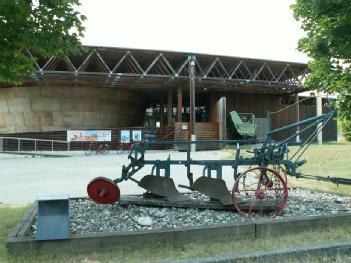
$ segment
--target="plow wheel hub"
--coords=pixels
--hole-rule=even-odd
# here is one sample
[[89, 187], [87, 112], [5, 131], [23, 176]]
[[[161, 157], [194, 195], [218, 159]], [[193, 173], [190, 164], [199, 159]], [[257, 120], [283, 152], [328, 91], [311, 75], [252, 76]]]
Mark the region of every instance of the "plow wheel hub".
[[103, 177], [97, 177], [90, 182], [87, 187], [87, 191], [90, 198], [95, 202], [99, 204], [112, 204], [120, 200], [120, 191], [118, 187], [111, 179]]
[[264, 185], [268, 188], [272, 188], [273, 186], [273, 181], [271, 180], [267, 180], [261, 183]]
[[256, 189], [255, 195], [258, 200], [261, 200], [265, 198], [265, 194], [263, 190], [261, 189], [257, 190]]

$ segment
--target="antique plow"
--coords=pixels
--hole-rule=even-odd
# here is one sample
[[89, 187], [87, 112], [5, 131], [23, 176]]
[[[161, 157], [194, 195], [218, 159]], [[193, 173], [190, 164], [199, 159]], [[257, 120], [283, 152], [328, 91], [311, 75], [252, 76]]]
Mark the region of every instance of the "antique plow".
[[[177, 186], [202, 193], [208, 196], [213, 200], [217, 200], [226, 206], [234, 206], [241, 215], [248, 216], [253, 213], [263, 214], [266, 207], [274, 207], [272, 214], [277, 215], [282, 213], [287, 203], [288, 198], [287, 175], [295, 177], [327, 181], [340, 184], [351, 184], [350, 179], [304, 175], [297, 170], [307, 161], [300, 159], [304, 152], [335, 112], [331, 112], [314, 117], [277, 129], [268, 132], [264, 141], [261, 141], [261, 146], [256, 148], [251, 152], [253, 156], [244, 158], [241, 155], [239, 143], [249, 143], [254, 141], [162, 141], [144, 142], [136, 145], [128, 157], [130, 161], [129, 166], [123, 166], [121, 176], [114, 180], [103, 177], [99, 177], [92, 180], [87, 187], [87, 191], [90, 198], [97, 203], [104, 204], [111, 204], [119, 201], [120, 195], [118, 183], [128, 180], [133, 181], [153, 195], [164, 198], [171, 202], [186, 202], [188, 197], [178, 191], [171, 176], [171, 165], [184, 165], [187, 170], [186, 174], [189, 184]], [[228, 160], [192, 160], [189, 146], [193, 144], [236, 144], [235, 158]], [[144, 156], [149, 144], [170, 144], [187, 146], [186, 160], [173, 160], [169, 158], [165, 160], [145, 160]], [[317, 126], [312, 133], [300, 146], [296, 152], [289, 156], [288, 142], [292, 141], [301, 134]], [[235, 182], [230, 193], [225, 182], [222, 178], [222, 171], [225, 166], [232, 167]], [[273, 137], [276, 133], [298, 128], [297, 132], [282, 141], [273, 141]], [[132, 177], [146, 165], [152, 165], [151, 173], [143, 177], [140, 181]], [[194, 180], [194, 176], [190, 169], [194, 165], [203, 166], [203, 175]], [[247, 166], [247, 170], [241, 173], [239, 171], [239, 166]], [[211, 176], [214, 171], [216, 176]]]

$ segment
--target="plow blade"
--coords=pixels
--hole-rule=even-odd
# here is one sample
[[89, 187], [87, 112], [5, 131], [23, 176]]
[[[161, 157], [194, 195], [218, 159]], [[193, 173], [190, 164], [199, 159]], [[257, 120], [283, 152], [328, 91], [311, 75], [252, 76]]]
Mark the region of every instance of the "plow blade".
[[175, 186], [173, 179], [167, 177], [150, 175], [146, 175], [140, 180], [139, 185], [141, 187], [150, 192], [159, 196], [162, 196], [168, 198], [166, 199], [172, 202], [183, 201], [184, 201], [189, 199], [178, 191]]
[[203, 176], [202, 176], [195, 181], [192, 187], [192, 189], [197, 191], [210, 197], [210, 198], [219, 200], [223, 205], [232, 205], [233, 203], [231, 195], [227, 188], [224, 180], [220, 179], [216, 179]]

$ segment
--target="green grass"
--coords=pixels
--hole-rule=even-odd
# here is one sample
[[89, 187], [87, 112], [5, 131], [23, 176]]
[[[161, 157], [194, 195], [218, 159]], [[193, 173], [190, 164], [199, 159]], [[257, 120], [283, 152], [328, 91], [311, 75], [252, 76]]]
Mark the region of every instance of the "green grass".
[[16, 225], [19, 220], [24, 214], [27, 209], [26, 207], [17, 208], [9, 207], [0, 204], [0, 262], [6, 262], [7, 260], [5, 245], [5, 240], [8, 234], [12, 228]]
[[[308, 162], [299, 169], [302, 173], [321, 176], [326, 176], [347, 178], [351, 179], [351, 144], [349, 143], [338, 144], [334, 143], [322, 145], [313, 145], [307, 150], [303, 156], [303, 158]], [[296, 179], [288, 176], [288, 185], [291, 186], [307, 187], [308, 188], [329, 191], [347, 194], [351, 194], [351, 185], [341, 185], [337, 186], [336, 184], [324, 182], [301, 179]], [[292, 152], [296, 151], [299, 147], [295, 146], [290, 148]]]

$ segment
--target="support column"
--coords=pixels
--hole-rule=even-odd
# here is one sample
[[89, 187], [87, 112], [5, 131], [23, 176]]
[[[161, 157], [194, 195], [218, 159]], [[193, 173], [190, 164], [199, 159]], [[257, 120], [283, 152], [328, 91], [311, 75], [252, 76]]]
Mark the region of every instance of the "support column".
[[164, 125], [164, 100], [163, 96], [161, 96], [160, 103], [160, 127], [163, 127]]
[[[219, 140], [226, 140], [226, 97], [221, 97], [218, 102], [218, 103], [219, 111], [218, 109], [219, 117]], [[223, 148], [223, 145], [222, 146]]]
[[227, 114], [226, 105], [226, 97], [224, 96], [219, 98], [216, 96], [211, 95], [210, 118], [210, 122], [218, 122], [219, 126], [218, 127], [219, 136], [218, 140], [226, 140], [226, 112]]
[[[299, 122], [300, 120], [299, 114], [300, 110], [299, 103], [299, 95], [297, 94], [295, 95], [296, 111], [296, 122]], [[296, 143], [300, 143], [300, 136], [298, 136], [300, 135], [296, 136]], [[300, 132], [299, 131], [299, 126], [297, 126], [296, 129], [296, 133]]]
[[[322, 96], [318, 94], [317, 93], [316, 100], [316, 115], [318, 116], [322, 115]], [[318, 133], [317, 140], [318, 144], [322, 145], [323, 139], [322, 139], [323, 137], [322, 130]], [[317, 128], [320, 128], [322, 124], [320, 122], [317, 126]]]
[[177, 122], [182, 122], [182, 107], [183, 109], [182, 103], [182, 99], [183, 91], [182, 86], [178, 86], [177, 103]]
[[[189, 61], [189, 81], [190, 101], [190, 123], [191, 141], [196, 141], [196, 121], [195, 102], [195, 65], [196, 57], [192, 56]], [[191, 144], [191, 151], [196, 151], [196, 144]]]
[[172, 126], [173, 124], [172, 115], [173, 117], [173, 113], [172, 96], [172, 90], [169, 90], [168, 93], [167, 114], [167, 124], [168, 126]]

